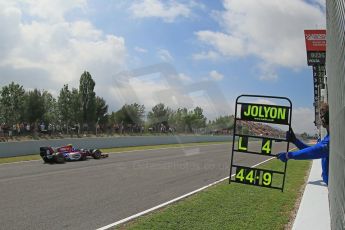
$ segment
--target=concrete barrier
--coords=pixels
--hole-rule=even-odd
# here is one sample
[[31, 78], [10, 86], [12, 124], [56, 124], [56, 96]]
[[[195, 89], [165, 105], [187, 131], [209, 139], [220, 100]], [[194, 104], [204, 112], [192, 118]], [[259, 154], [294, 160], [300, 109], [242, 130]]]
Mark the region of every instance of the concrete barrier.
[[171, 144], [188, 143], [207, 142], [228, 141], [232, 141], [232, 136], [184, 136], [176, 135], [174, 136], [129, 136], [107, 137], [83, 138], [68, 138], [62, 139], [40, 140], [9, 142], [0, 143], [0, 157], [5, 157], [20, 156], [39, 153], [39, 147], [44, 146], [60, 146], [70, 144], [78, 148], [103, 148], [122, 147], [137, 146], [152, 145]]

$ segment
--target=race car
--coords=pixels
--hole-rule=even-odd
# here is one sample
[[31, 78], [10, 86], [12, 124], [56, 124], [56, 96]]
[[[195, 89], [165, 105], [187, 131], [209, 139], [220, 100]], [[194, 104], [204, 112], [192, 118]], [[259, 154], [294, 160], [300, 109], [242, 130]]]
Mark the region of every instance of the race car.
[[45, 163], [65, 163], [65, 161], [81, 161], [86, 160], [89, 156], [94, 158], [95, 159], [99, 159], [103, 158], [108, 157], [108, 154], [106, 154], [102, 153], [99, 149], [75, 149], [70, 143], [69, 145], [58, 147], [40, 147], [40, 155]]

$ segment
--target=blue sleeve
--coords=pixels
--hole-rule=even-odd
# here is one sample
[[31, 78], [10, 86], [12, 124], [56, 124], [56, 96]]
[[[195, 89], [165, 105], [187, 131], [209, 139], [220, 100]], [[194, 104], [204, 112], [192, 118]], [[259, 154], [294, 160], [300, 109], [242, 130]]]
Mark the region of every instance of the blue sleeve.
[[329, 156], [329, 140], [328, 136], [320, 142], [312, 146], [307, 147], [298, 151], [293, 152], [289, 152], [288, 156], [292, 159], [302, 160], [307, 159], [317, 159]]
[[296, 138], [295, 142], [294, 143], [297, 147], [299, 149], [304, 149], [309, 147], [311, 146], [307, 145], [298, 139]]

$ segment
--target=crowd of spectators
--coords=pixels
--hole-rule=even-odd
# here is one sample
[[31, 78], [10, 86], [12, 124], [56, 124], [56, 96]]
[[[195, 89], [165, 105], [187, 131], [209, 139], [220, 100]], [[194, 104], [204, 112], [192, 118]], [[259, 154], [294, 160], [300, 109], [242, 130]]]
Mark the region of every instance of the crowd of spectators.
[[[103, 125], [97, 123], [95, 127], [91, 127], [87, 124], [79, 125], [81, 124], [76, 124], [68, 126], [67, 125], [51, 124], [46, 124], [43, 122], [31, 124], [24, 122], [15, 124], [10, 126], [4, 123], [0, 125], [0, 141], [17, 140], [32, 138], [33, 139], [41, 138], [74, 137], [93, 136], [91, 135], [101, 136], [105, 135], [109, 136], [116, 135], [142, 135], [146, 133], [149, 134], [174, 134], [178, 132], [175, 128], [163, 123], [156, 124], [149, 127], [139, 124], [124, 124], [123, 122], [119, 123]], [[240, 128], [247, 127], [249, 134], [269, 136], [278, 136], [282, 135], [282, 131], [267, 125], [251, 123], [252, 122], [240, 122]], [[205, 127], [204, 129], [192, 130], [194, 134], [223, 135], [232, 135], [232, 129], [209, 130]]]
[[176, 130], [171, 127], [167, 127], [163, 124], [159, 126], [159, 130], [154, 127], [145, 128], [145, 125], [135, 124], [125, 124], [122, 122], [118, 124], [106, 124], [108, 125], [97, 124], [91, 128], [88, 124], [79, 125], [81, 124], [68, 125], [50, 124], [46, 124], [43, 122], [31, 124], [24, 122], [16, 124], [10, 126], [4, 123], [0, 125], [0, 141], [4, 141], [26, 139], [31, 138], [35, 139], [40, 138], [69, 137], [79, 137], [97, 135], [97, 136], [104, 135], [109, 135], [107, 136], [116, 135], [141, 135], [145, 133], [151, 133], [149, 134], [160, 133], [172, 133]]

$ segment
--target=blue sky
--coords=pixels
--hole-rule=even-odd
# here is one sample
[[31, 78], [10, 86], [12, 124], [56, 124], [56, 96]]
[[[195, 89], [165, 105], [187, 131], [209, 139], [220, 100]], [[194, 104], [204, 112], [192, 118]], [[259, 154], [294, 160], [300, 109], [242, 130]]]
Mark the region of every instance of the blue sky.
[[[113, 0], [82, 0], [58, 1], [44, 0], [10, 1], [0, 0], [0, 28], [2, 32], [0, 39], [0, 84], [4, 85], [14, 81], [22, 85], [27, 89], [46, 89], [57, 96], [64, 83], [72, 87], [78, 87], [78, 80], [84, 70], [89, 71], [96, 82], [96, 93], [107, 100], [111, 110], [117, 110], [125, 103], [139, 102], [145, 105], [148, 112], [156, 103], [163, 102], [173, 108], [184, 106], [191, 108], [199, 105], [203, 108], [208, 118], [212, 119], [220, 115], [233, 114], [236, 97], [242, 94], [256, 94], [289, 97], [293, 104], [293, 126], [297, 132], [315, 133], [314, 124], [312, 68], [307, 66], [303, 29], [325, 29], [325, 2], [321, 0], [291, 0], [287, 1], [269, 0], [226, 0], [220, 1], [172, 0], [147, 0], [137, 1]], [[169, 76], [158, 74], [167, 68], [174, 71]], [[157, 67], [154, 71], [140, 69], [153, 65]], [[130, 74], [135, 69], [137, 76]]]

